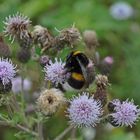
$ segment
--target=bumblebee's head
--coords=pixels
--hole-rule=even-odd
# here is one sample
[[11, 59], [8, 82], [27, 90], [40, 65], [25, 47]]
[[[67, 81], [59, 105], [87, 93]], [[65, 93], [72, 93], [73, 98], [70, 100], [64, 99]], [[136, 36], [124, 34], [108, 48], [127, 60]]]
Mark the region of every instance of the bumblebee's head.
[[81, 67], [79, 63], [79, 60], [81, 64], [85, 67], [88, 65], [89, 61], [85, 54], [81, 53], [83, 52], [78, 51], [74, 51], [72, 52], [68, 55], [66, 59], [66, 63], [65, 68], [67, 68], [67, 71], [72, 72], [77, 72], [82, 73]]

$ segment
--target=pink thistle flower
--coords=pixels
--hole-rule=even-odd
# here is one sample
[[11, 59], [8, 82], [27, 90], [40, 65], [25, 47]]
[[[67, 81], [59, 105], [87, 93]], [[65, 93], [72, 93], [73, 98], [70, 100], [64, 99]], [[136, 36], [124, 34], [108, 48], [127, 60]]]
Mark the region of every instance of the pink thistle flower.
[[44, 69], [45, 75], [45, 80], [51, 81], [53, 83], [57, 85], [60, 83], [61, 84], [65, 83], [66, 79], [67, 79], [68, 75], [65, 70], [64, 68], [65, 64], [65, 62], [64, 64], [60, 58], [59, 62], [57, 58], [56, 57], [54, 64], [50, 59], [49, 64], [46, 65]]
[[16, 69], [15, 71], [16, 67], [15, 64], [14, 66], [11, 60], [10, 59], [6, 59], [0, 58], [0, 79], [2, 82], [2, 83], [4, 86], [10, 82], [11, 82], [11, 81], [14, 77], [16, 74]]
[[134, 125], [135, 123], [138, 119], [140, 114], [140, 110], [136, 104], [135, 106], [133, 100], [129, 101], [128, 102], [128, 98], [127, 100], [122, 102], [122, 103], [117, 101], [117, 102], [114, 103], [115, 107], [114, 105], [114, 111], [111, 115], [112, 119], [112, 123], [113, 123], [117, 126], [128, 126], [132, 127], [133, 123]]
[[94, 99], [92, 98], [94, 97], [88, 97], [90, 96], [86, 93], [83, 93], [83, 95], [76, 97], [72, 100], [70, 102], [70, 108], [69, 106], [68, 111], [69, 115], [68, 116], [70, 120], [70, 123], [76, 127], [80, 127], [84, 126], [87, 127], [94, 126], [92, 127], [96, 126], [97, 122], [98, 124], [100, 120], [100, 116], [102, 116], [102, 109], [100, 101], [98, 101]]

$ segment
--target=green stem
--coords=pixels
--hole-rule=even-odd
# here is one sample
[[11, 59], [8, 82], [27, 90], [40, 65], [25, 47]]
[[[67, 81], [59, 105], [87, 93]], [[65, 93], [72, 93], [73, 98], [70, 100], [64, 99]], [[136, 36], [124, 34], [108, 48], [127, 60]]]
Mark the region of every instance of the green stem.
[[72, 128], [74, 127], [70, 126], [64, 130], [61, 134], [57, 136], [54, 140], [61, 140], [68, 132], [72, 130]]
[[23, 131], [32, 135], [38, 137], [38, 134], [35, 132], [26, 127], [23, 126], [19, 124], [13, 125], [9, 122], [4, 120], [5, 121], [0, 121], [0, 125], [6, 126], [10, 126], [22, 131]]
[[40, 120], [37, 125], [38, 129], [38, 134], [39, 140], [44, 140], [43, 133], [43, 124]]

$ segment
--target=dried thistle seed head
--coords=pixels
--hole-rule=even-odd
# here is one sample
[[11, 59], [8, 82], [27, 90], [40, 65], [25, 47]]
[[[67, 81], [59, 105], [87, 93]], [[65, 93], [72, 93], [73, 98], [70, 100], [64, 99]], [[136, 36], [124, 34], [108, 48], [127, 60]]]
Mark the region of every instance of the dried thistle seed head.
[[62, 92], [60, 90], [53, 88], [52, 89], [48, 89], [42, 92], [37, 100], [37, 105], [39, 110], [45, 115], [51, 115], [55, 113], [61, 105], [63, 105], [65, 101], [65, 99]]
[[47, 50], [48, 49], [53, 45], [54, 41], [54, 39], [50, 32], [49, 33], [48, 29], [43, 27], [39, 25], [36, 25], [34, 28], [34, 30], [32, 34], [33, 34], [34, 39], [35, 43], [40, 44], [43, 49], [43, 51]]
[[1, 35], [0, 38], [0, 57], [4, 57], [5, 58], [10, 57], [11, 53], [11, 52], [8, 45], [5, 43]]
[[96, 33], [94, 30], [86, 30], [85, 32], [84, 30], [83, 37], [84, 41], [87, 47], [92, 48], [90, 47], [95, 47], [99, 44], [98, 41]]
[[99, 74], [98, 74], [95, 79], [96, 81], [97, 88], [98, 87], [105, 88], [109, 85], [107, 76]]
[[59, 45], [60, 44], [64, 44], [65, 46], [65, 44], [73, 46], [75, 43], [81, 39], [81, 36], [79, 30], [73, 26], [71, 28], [67, 28], [62, 30], [63, 31], [59, 31], [59, 34], [56, 38], [56, 39]]
[[4, 22], [5, 26], [4, 28], [4, 32], [6, 36], [9, 36], [9, 39], [13, 41], [11, 42], [13, 42], [15, 38], [23, 40], [22, 39], [22, 38], [26, 38], [30, 37], [28, 35], [28, 29], [30, 25], [31, 22], [28, 17], [25, 16], [18, 12], [18, 13], [12, 16], [6, 17], [6, 20]]
[[20, 62], [25, 63], [26, 63], [30, 60], [31, 54], [30, 49], [26, 48], [20, 48], [18, 52], [17, 53], [17, 58]]

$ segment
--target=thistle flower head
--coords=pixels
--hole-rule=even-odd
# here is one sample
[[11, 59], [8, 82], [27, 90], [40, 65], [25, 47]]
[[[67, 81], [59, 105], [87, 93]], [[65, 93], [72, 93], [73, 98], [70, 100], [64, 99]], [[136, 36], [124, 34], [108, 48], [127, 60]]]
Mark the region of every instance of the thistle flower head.
[[133, 9], [128, 3], [124, 2], [118, 2], [114, 4], [113, 4], [110, 9], [110, 13], [114, 19], [119, 20], [125, 20], [132, 16], [133, 14]]
[[57, 83], [63, 84], [66, 80], [68, 76], [68, 75], [65, 70], [64, 68], [65, 64], [65, 63], [62, 62], [60, 58], [59, 62], [57, 58], [56, 57], [54, 64], [50, 59], [49, 64], [46, 65], [44, 69], [45, 75], [45, 80], [48, 80], [57, 85], [59, 84]]
[[37, 105], [40, 111], [45, 115], [49, 115], [54, 114], [61, 105], [64, 104], [65, 100], [65, 99], [62, 92], [60, 90], [56, 89], [52, 88], [54, 89], [48, 89], [42, 92], [38, 99], [37, 100]]
[[78, 97], [75, 97], [74, 99], [70, 101], [70, 108], [69, 106], [68, 110], [70, 121], [71, 124], [77, 127], [81, 127], [83, 126], [88, 127], [92, 126], [94, 127], [98, 122], [99, 124], [99, 119], [102, 114], [102, 110], [100, 101], [98, 101], [94, 99], [91, 97], [89, 97], [89, 95], [85, 93], [82, 93], [84, 94]]
[[115, 106], [114, 109], [114, 113], [111, 114], [112, 119], [112, 123], [113, 123], [118, 126], [128, 126], [132, 127], [133, 123], [134, 125], [135, 123], [138, 119], [140, 115], [140, 110], [137, 105], [134, 105], [133, 100], [129, 101], [128, 102], [128, 98], [126, 101], [124, 101], [121, 103], [117, 101], [118, 102], [114, 102]]
[[13, 41], [11, 42], [13, 42], [15, 38], [21, 39], [23, 38], [27, 38], [25, 37], [29, 35], [28, 34], [27, 30], [31, 22], [28, 18], [28, 17], [25, 16], [18, 12], [18, 13], [12, 16], [6, 17], [6, 20], [4, 22], [5, 26], [4, 28], [4, 32], [6, 36], [9, 36], [9, 39]]
[[4, 86], [10, 82], [11, 82], [11, 81], [14, 77], [16, 74], [16, 69], [15, 71], [16, 67], [16, 65], [15, 67], [10, 59], [6, 59], [0, 58], [0, 79], [2, 82], [2, 83]]

